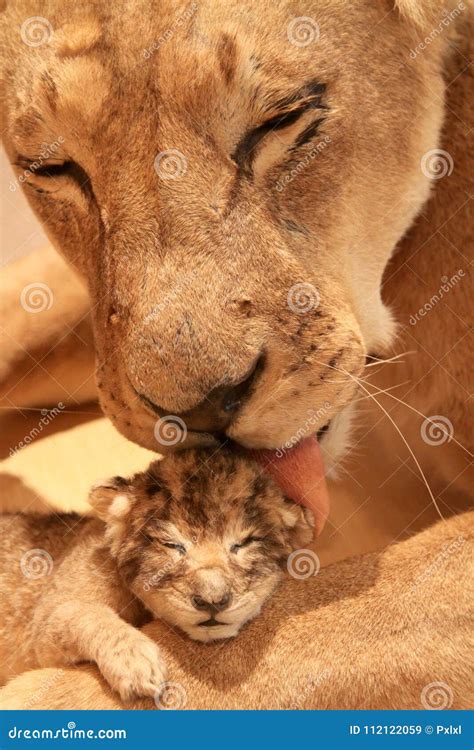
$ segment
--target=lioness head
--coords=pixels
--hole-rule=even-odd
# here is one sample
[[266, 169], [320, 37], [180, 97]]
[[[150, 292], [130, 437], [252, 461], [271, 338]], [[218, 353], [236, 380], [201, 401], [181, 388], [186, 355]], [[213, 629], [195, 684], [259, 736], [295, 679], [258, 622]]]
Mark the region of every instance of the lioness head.
[[[440, 35], [418, 56], [410, 53], [434, 21], [424, 24], [421, 5], [399, 0], [409, 11], [404, 15], [392, 0], [274, 2], [247, 0], [122, 3], [19, 0], [8, 4], [3, 19], [3, 126], [6, 146], [34, 209], [59, 248], [86, 278], [92, 299], [101, 405], [120, 431], [148, 448], [159, 449], [216, 443], [224, 433], [247, 448], [275, 448], [332, 423], [327, 435], [341, 428], [341, 413], [351, 404], [366, 355], [387, 345], [393, 334], [392, 318], [381, 299], [381, 278], [392, 251], [428, 196], [430, 180], [420, 167], [421, 156], [437, 146], [443, 111], [442, 61], [449, 34]], [[165, 432], [170, 414], [179, 431], [171, 437]], [[434, 15], [449, 3], [427, 2]], [[409, 16], [413, 5], [420, 26]]]
[[286, 500], [272, 480], [262, 475], [258, 465], [225, 449], [214, 454], [205, 450], [191, 450], [152, 464], [147, 471], [126, 480], [119, 477], [96, 485], [91, 493], [90, 502], [107, 524], [106, 536], [124, 582], [155, 616], [179, 627], [194, 639], [204, 641], [235, 636], [244, 623], [258, 614], [263, 604], [276, 587], [291, 551], [308, 543], [313, 532], [313, 519], [310, 511]]

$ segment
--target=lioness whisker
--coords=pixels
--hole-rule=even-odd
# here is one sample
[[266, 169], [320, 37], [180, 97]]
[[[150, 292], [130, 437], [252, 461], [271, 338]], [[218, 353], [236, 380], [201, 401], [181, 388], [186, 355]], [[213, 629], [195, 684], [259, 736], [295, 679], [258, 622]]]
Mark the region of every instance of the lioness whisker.
[[430, 496], [432, 502], [438, 514], [442, 520], [446, 520], [442, 514], [421, 466], [413, 450], [406, 439], [398, 425], [390, 414], [375, 397], [364, 385], [362, 379], [355, 376], [342, 368], [332, 366], [322, 362], [318, 363], [324, 366], [328, 367], [344, 374], [358, 384], [375, 403], [381, 410], [393, 425], [400, 436], [416, 465], [426, 487]]

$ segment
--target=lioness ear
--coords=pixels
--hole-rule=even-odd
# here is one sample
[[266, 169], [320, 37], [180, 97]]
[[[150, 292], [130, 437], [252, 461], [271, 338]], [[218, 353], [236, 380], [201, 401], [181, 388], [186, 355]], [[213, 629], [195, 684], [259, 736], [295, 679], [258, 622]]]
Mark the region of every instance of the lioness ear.
[[91, 489], [89, 496], [89, 502], [93, 509], [95, 515], [107, 522], [117, 522], [123, 520], [125, 516], [130, 512], [132, 501], [129, 482], [121, 477], [112, 477], [95, 483]]

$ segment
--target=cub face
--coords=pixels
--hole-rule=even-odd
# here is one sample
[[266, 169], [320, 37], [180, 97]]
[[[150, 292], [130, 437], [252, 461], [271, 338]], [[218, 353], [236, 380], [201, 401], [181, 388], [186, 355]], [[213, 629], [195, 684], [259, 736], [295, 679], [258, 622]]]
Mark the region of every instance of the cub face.
[[191, 450], [154, 463], [147, 470], [128, 480], [117, 477], [94, 486], [89, 499], [96, 512], [106, 522], [106, 537], [122, 578], [128, 587], [154, 615], [181, 629], [195, 640], [207, 641], [235, 636], [244, 623], [256, 616], [279, 582], [290, 551], [308, 544], [312, 536], [313, 517], [310, 511], [287, 500], [270, 478], [261, 475], [261, 467], [245, 458], [225, 450], [214, 456], [211, 451]]

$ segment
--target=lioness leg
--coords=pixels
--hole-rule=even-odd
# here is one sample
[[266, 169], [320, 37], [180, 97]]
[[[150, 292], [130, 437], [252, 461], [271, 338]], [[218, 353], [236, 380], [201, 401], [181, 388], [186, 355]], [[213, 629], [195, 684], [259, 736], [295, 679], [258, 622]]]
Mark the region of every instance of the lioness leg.
[[94, 365], [92, 334], [88, 315], [90, 304], [87, 292], [71, 269], [52, 247], [47, 247], [4, 268], [0, 285], [0, 315], [3, 356], [0, 365], [0, 403], [4, 406], [43, 406], [62, 402], [69, 405], [96, 399], [96, 393], [93, 375]]

